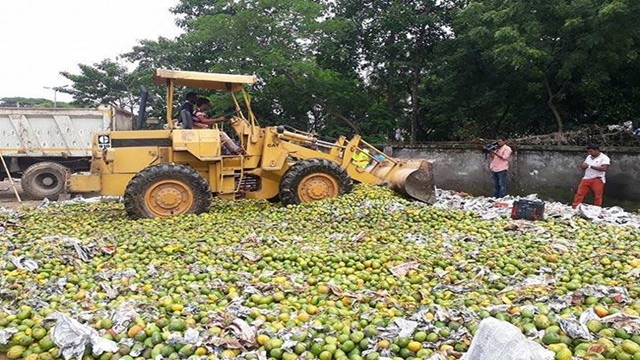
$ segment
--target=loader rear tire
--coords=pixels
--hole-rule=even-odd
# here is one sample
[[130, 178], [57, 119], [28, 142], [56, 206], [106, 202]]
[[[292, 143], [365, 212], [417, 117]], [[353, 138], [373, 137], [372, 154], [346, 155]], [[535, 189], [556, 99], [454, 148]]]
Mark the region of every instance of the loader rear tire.
[[39, 162], [28, 167], [23, 173], [21, 179], [21, 185], [23, 190], [29, 198], [38, 199], [42, 199], [47, 198], [51, 200], [57, 200], [58, 196], [65, 191], [66, 179], [71, 170], [63, 165], [52, 162]]
[[280, 199], [284, 205], [295, 205], [342, 195], [349, 193], [353, 190], [353, 182], [344, 169], [334, 162], [324, 159], [309, 159], [299, 161], [292, 165], [285, 173], [280, 183]]
[[134, 176], [126, 187], [124, 198], [125, 209], [129, 217], [136, 219], [141, 218], [151, 218], [187, 214], [200, 214], [208, 211], [211, 204], [212, 194], [209, 186], [205, 179], [195, 170], [189, 166], [178, 164], [164, 163], [147, 167]]

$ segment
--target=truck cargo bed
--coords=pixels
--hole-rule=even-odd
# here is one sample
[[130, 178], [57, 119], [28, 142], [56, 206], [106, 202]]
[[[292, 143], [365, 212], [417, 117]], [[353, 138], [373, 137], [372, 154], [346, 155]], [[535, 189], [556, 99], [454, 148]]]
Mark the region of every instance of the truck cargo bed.
[[95, 109], [67, 108], [0, 108], [0, 151], [4, 157], [85, 157], [91, 157], [91, 137], [93, 132], [108, 130], [130, 130], [132, 126], [132, 115], [126, 111], [109, 107]]

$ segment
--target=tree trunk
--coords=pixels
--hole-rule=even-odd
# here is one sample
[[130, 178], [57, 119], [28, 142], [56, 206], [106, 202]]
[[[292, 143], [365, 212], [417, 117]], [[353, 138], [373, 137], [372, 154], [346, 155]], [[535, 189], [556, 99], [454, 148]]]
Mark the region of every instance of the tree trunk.
[[327, 107], [328, 112], [332, 115], [338, 118], [348, 125], [354, 132], [356, 134], [360, 134], [361, 132], [359, 128], [355, 123], [345, 116], [341, 114], [329, 107]]
[[[419, 114], [419, 96], [420, 74], [420, 68], [415, 66], [412, 73], [411, 90], [410, 88], [411, 100], [411, 104], [412, 110], [410, 122], [410, 145], [415, 145], [417, 141], [418, 122]], [[414, 62], [415, 64], [419, 64], [421, 62]]]
[[553, 91], [547, 74], [545, 74], [545, 84], [547, 89], [548, 97], [547, 105], [551, 110], [556, 120], [558, 128], [558, 132], [563, 133], [563, 121], [554, 101], [556, 97], [562, 89], [555, 93]]
[[388, 136], [391, 142], [395, 142], [396, 131], [399, 127], [397, 115], [398, 95], [395, 86], [396, 67], [395, 64], [397, 54], [393, 47], [397, 40], [397, 36], [395, 32], [391, 32], [386, 40], [386, 48], [390, 50], [386, 61], [388, 66], [387, 73], [385, 74], [386, 92], [386, 98], [387, 108], [389, 111], [396, 119], [395, 127], [389, 130]]
[[293, 86], [297, 89], [303, 94], [318, 102], [330, 114], [336, 117], [346, 123], [356, 134], [360, 134], [360, 130], [356, 124], [345, 116], [342, 115], [331, 106], [324, 101], [324, 99], [319, 99], [313, 94], [308, 93], [300, 86], [298, 84], [291, 73], [285, 70], [283, 73]]

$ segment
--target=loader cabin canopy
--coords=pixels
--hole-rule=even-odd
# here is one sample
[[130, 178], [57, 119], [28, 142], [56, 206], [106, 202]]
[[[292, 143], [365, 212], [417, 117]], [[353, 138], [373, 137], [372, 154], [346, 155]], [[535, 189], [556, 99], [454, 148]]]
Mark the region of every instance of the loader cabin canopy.
[[167, 121], [173, 129], [172, 111], [173, 105], [174, 86], [182, 86], [196, 88], [212, 89], [235, 92], [243, 90], [244, 86], [254, 84], [257, 80], [256, 75], [241, 75], [208, 73], [161, 69], [157, 69], [153, 79], [155, 84], [165, 84], [167, 87]]

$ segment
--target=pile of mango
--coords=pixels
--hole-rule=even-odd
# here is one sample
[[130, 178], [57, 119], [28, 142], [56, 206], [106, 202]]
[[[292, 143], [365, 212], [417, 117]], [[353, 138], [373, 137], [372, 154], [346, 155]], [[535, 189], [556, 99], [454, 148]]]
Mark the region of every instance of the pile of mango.
[[[62, 343], [54, 336], [52, 314], [63, 314], [117, 345], [117, 351], [97, 352], [87, 343], [82, 360], [183, 359], [429, 359], [457, 359], [467, 352], [481, 320], [491, 316], [517, 326], [523, 334], [555, 353], [556, 359], [640, 359], [640, 235], [632, 228], [594, 223], [583, 219], [538, 221], [484, 220], [472, 213], [431, 207], [403, 199], [384, 188], [359, 185], [352, 194], [299, 206], [284, 206], [256, 200], [216, 201], [208, 214], [135, 221], [127, 219], [121, 203], [80, 203], [0, 213], [0, 358], [46, 360], [63, 357]], [[591, 315], [579, 332], [571, 330], [565, 321], [577, 320], [586, 312]]]

